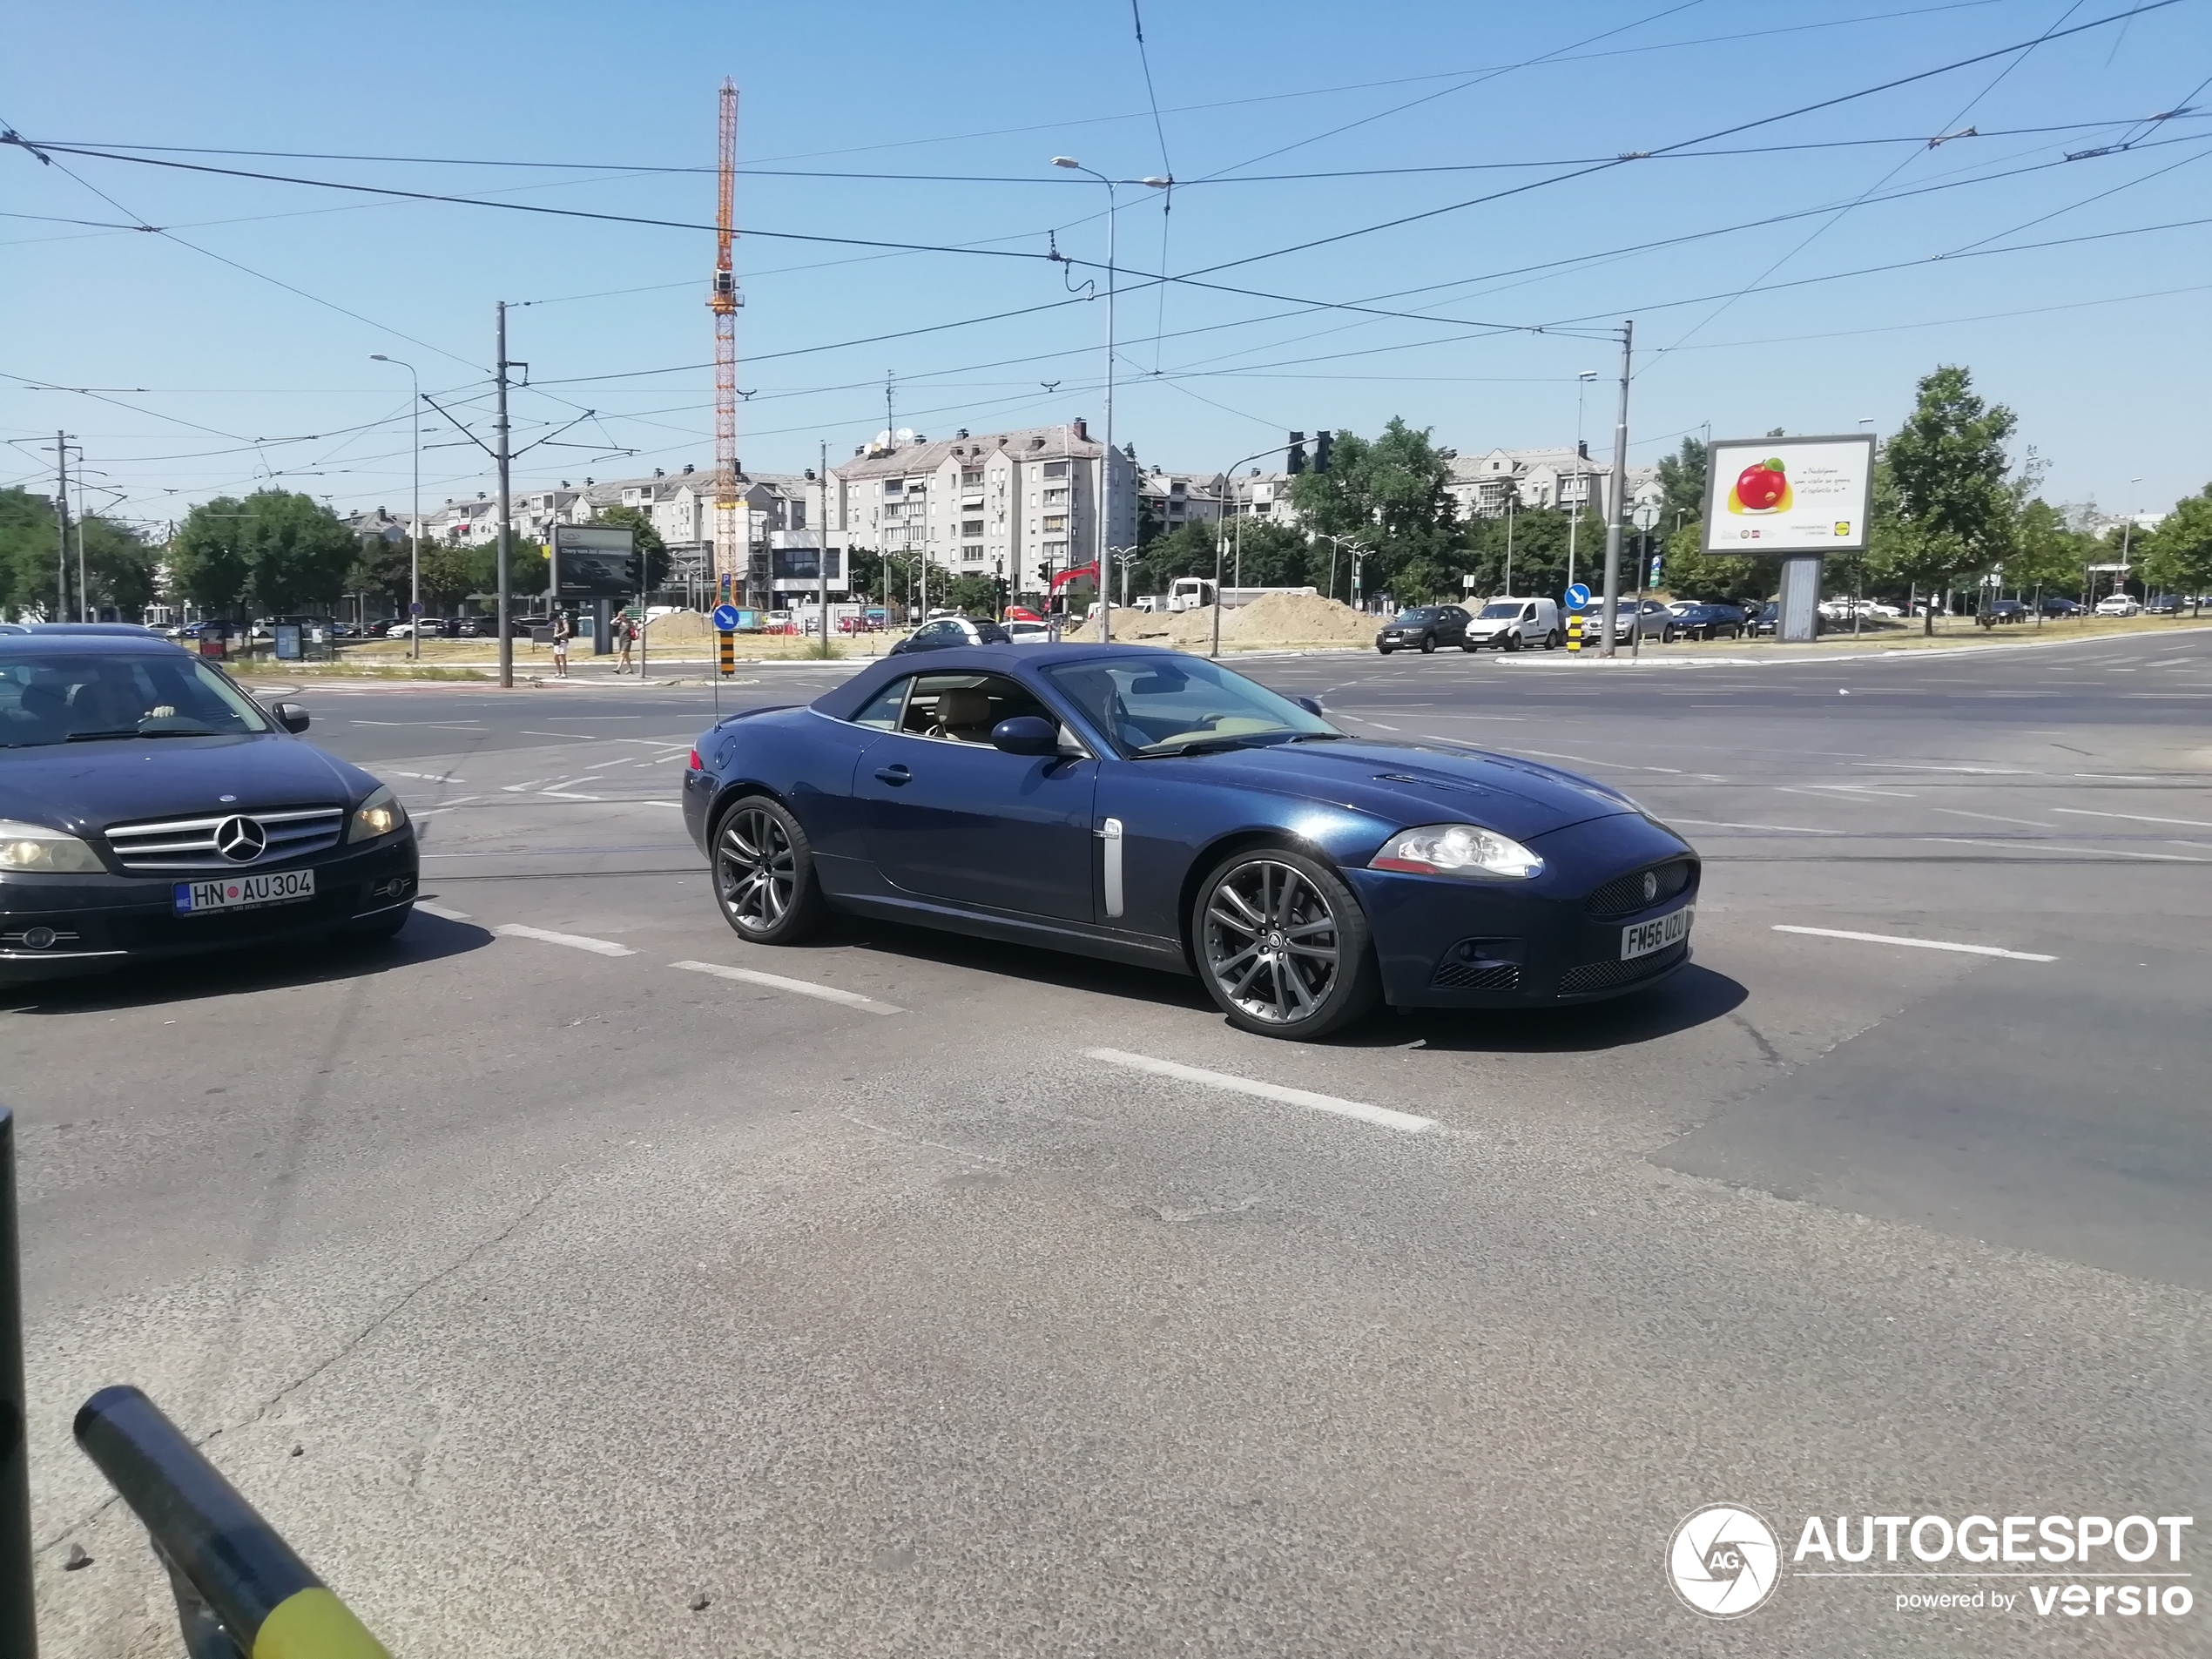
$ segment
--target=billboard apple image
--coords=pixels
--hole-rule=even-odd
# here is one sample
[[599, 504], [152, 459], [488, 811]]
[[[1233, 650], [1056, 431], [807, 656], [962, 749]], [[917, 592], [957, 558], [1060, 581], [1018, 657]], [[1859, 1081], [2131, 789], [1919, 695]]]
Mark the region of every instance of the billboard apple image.
[[1745, 468], [1740, 474], [1727, 499], [1728, 510], [1736, 514], [1769, 514], [1787, 511], [1794, 502], [1784, 461], [1778, 457], [1770, 457]]

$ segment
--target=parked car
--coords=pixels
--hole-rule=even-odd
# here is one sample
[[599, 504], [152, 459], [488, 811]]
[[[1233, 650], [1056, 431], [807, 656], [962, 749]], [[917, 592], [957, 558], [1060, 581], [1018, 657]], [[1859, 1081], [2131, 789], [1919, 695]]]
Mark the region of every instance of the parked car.
[[1379, 653], [1387, 655], [1397, 650], [1414, 650], [1431, 654], [1441, 645], [1453, 646], [1470, 652], [1478, 648], [1469, 633], [1470, 614], [1456, 604], [1412, 607], [1403, 610], [1379, 630], [1374, 642]]
[[291, 702], [265, 709], [212, 663], [154, 637], [60, 633], [0, 638], [0, 981], [44, 978], [294, 935], [389, 936], [408, 919], [418, 875], [415, 832], [399, 799], [372, 775], [295, 738], [310, 717]]
[[1779, 603], [1775, 601], [1769, 601], [1754, 606], [1745, 607], [1746, 617], [1745, 631], [1754, 637], [1775, 635], [1778, 631]]
[[2143, 607], [2144, 615], [2173, 616], [2179, 614], [2188, 602], [2182, 597], [2169, 594], [2153, 597]]
[[2040, 608], [2041, 615], [2047, 617], [2080, 617], [2088, 614], [2087, 608], [2077, 601], [2056, 596], [2046, 596], [2040, 600]]
[[1718, 603], [1703, 603], [1692, 605], [1677, 615], [1676, 626], [1683, 637], [1708, 639], [1740, 637], [1745, 631], [1749, 619], [1743, 608], [1732, 604]]
[[1012, 643], [1020, 644], [1052, 643], [1058, 636], [1049, 624], [1035, 620], [1009, 620], [1000, 624]]
[[448, 625], [446, 619], [428, 617], [412, 619], [401, 619], [391, 624], [384, 636], [388, 638], [404, 638], [414, 637], [430, 638], [444, 637]]
[[1304, 1040], [1349, 1025], [1380, 999], [1398, 1007], [1553, 1007], [1647, 988], [1686, 963], [1700, 865], [1689, 845], [1609, 786], [1529, 760], [1350, 736], [1318, 712], [1207, 659], [1152, 648], [1087, 644], [1048, 652], [950, 648], [924, 664], [883, 659], [803, 708], [745, 710], [701, 735], [681, 786], [686, 827], [711, 867], [711, 893], [726, 923], [748, 945], [796, 945], [837, 911], [1194, 974], [1230, 1023], [1252, 1034]]
[[887, 656], [965, 646], [1011, 643], [1007, 630], [999, 624], [955, 615], [941, 617], [929, 621], [893, 646]]
[[2099, 602], [2094, 609], [2098, 616], [2111, 617], [2131, 617], [2140, 614], [2142, 607], [2133, 597], [2124, 594], [2114, 594]]
[[2000, 624], [2014, 624], [2025, 622], [2031, 615], [2029, 606], [2017, 599], [2000, 599], [1987, 600], [1980, 608], [1976, 617], [1977, 623], [1983, 627], [1993, 627]]
[[1489, 599], [1467, 626], [1468, 649], [1491, 648], [1515, 651], [1533, 646], [1553, 650], [1566, 643], [1558, 601], [1541, 597], [1527, 598], [1500, 597]]
[[1640, 609], [1632, 597], [1621, 602], [1616, 615], [1615, 638], [1617, 643], [1630, 643], [1635, 635], [1670, 644], [1678, 637], [1676, 616], [1668, 606], [1655, 599], [1644, 599]]

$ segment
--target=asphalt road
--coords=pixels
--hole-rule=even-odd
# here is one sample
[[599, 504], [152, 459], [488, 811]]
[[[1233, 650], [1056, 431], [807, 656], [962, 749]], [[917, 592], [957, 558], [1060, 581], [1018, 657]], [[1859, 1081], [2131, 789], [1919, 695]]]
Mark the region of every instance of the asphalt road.
[[[74, 1404], [109, 1381], [147, 1386], [401, 1655], [1976, 1655], [2212, 1653], [2211, 1616], [2040, 1615], [2023, 1590], [2072, 1579], [1811, 1578], [1801, 1562], [1752, 1615], [1716, 1622], [1677, 1602], [1664, 1569], [1676, 1525], [1706, 1503], [1747, 1505], [1794, 1543], [1807, 1515], [2196, 1515], [2172, 1573], [2198, 1572], [2212, 1518], [2212, 635], [2189, 631], [2047, 649], [1633, 669], [1538, 658], [1301, 657], [1238, 664], [1360, 732], [1553, 759], [1622, 786], [1694, 840], [1708, 862], [1691, 968], [1642, 999], [1514, 1017], [1382, 1014], [1333, 1042], [1293, 1048], [1228, 1029], [1190, 981], [869, 924], [773, 954], [742, 946], [717, 917], [674, 803], [678, 771], [715, 694], [655, 685], [309, 687], [314, 738], [393, 781], [427, 827], [426, 907], [391, 948], [223, 961], [15, 995], [0, 1020], [5, 1096], [21, 1113], [42, 1619], [51, 1655], [173, 1651], [162, 1584], [142, 1540], [66, 1438]], [[1130, 1056], [1433, 1119], [1421, 1134], [1133, 1064]], [[761, 667], [723, 704], [810, 698], [837, 669]], [[2017, 1595], [2013, 1607], [1898, 1611], [1901, 1592], [1967, 1588]]]

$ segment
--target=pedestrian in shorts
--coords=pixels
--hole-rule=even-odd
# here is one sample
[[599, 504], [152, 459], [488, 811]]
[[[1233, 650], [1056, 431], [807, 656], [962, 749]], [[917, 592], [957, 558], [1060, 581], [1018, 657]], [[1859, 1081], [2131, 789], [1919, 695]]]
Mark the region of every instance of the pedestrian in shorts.
[[568, 660], [569, 643], [573, 632], [573, 624], [570, 615], [565, 610], [556, 613], [552, 626], [552, 651], [555, 678], [562, 679], [568, 678]]

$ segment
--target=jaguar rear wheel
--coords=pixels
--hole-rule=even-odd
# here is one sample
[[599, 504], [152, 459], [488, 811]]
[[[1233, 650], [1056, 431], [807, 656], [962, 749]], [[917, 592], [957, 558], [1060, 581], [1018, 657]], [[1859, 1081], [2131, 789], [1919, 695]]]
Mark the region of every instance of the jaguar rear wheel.
[[818, 927], [825, 907], [815, 877], [810, 843], [802, 826], [784, 807], [766, 797], [747, 796], [732, 806], [718, 821], [713, 840], [713, 877], [718, 903], [726, 921], [742, 938], [765, 944], [794, 943]]

